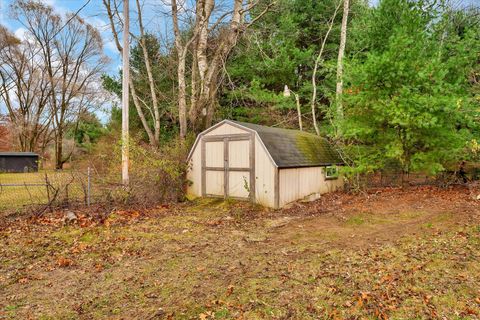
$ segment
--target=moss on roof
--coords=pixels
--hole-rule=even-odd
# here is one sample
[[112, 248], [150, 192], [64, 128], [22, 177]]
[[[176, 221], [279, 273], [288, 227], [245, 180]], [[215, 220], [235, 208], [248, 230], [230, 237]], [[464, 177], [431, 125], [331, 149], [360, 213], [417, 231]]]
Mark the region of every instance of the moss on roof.
[[250, 129], [256, 131], [278, 167], [282, 168], [295, 167], [321, 166], [332, 165], [339, 165], [343, 164], [340, 155], [326, 139], [322, 137], [302, 131], [270, 127], [243, 122], [231, 121]]

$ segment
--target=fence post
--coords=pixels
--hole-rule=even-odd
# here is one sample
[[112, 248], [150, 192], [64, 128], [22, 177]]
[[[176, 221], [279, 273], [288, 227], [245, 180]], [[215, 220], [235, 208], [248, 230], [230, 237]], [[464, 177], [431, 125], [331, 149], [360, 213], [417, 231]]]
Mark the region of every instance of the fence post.
[[91, 182], [91, 171], [89, 166], [87, 169], [87, 206], [90, 206], [90, 200]]
[[45, 174], [45, 183], [47, 195], [47, 203], [51, 202], [50, 201], [50, 192], [48, 178], [46, 171]]

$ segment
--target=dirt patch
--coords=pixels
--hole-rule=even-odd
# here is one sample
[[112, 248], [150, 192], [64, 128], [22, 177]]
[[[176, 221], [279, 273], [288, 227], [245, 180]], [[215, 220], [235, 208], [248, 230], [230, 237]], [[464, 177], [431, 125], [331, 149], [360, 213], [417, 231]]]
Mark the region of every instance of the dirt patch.
[[385, 243], [392, 243], [404, 236], [411, 235], [429, 235], [479, 221], [480, 201], [476, 200], [477, 190], [461, 186], [448, 189], [441, 189], [433, 187], [392, 188], [373, 190], [366, 194], [357, 195], [341, 193], [334, 193], [325, 195], [318, 201], [307, 204], [299, 203], [288, 209], [279, 211], [278, 215], [286, 216], [275, 220], [282, 224], [271, 237], [271, 241], [282, 243], [287, 242], [292, 239], [302, 242], [315, 242], [322, 241], [332, 246], [344, 248], [364, 248]]

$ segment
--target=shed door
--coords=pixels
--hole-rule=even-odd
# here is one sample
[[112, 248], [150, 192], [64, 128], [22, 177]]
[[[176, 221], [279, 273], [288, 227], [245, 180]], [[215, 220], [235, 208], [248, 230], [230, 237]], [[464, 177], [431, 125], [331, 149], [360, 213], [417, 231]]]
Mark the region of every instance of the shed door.
[[254, 138], [253, 134], [233, 134], [222, 136], [207, 136], [202, 138], [202, 192], [204, 196], [217, 196], [237, 198], [254, 198]]
[[205, 141], [205, 147], [204, 151], [205, 163], [206, 166], [205, 171], [205, 193], [208, 195], [224, 196], [225, 186], [224, 182], [225, 174], [224, 170], [225, 154], [224, 141]]

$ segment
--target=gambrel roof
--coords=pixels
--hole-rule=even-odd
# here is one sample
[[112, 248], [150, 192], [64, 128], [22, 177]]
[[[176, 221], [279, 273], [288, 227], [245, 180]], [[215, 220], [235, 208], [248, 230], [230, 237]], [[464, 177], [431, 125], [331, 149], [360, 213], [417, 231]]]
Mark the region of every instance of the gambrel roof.
[[343, 163], [339, 154], [325, 138], [303, 131], [279, 128], [265, 126], [242, 122], [232, 121], [232, 122], [255, 131], [258, 135], [276, 164], [280, 168], [317, 166], [342, 165]]
[[192, 149], [193, 152], [200, 137], [204, 134], [225, 123], [227, 123], [256, 133], [276, 166], [280, 168], [288, 168], [317, 166], [344, 165], [339, 153], [334, 148], [325, 138], [309, 133], [303, 131], [279, 128], [265, 126], [249, 123], [228, 120], [224, 120], [201, 133]]

